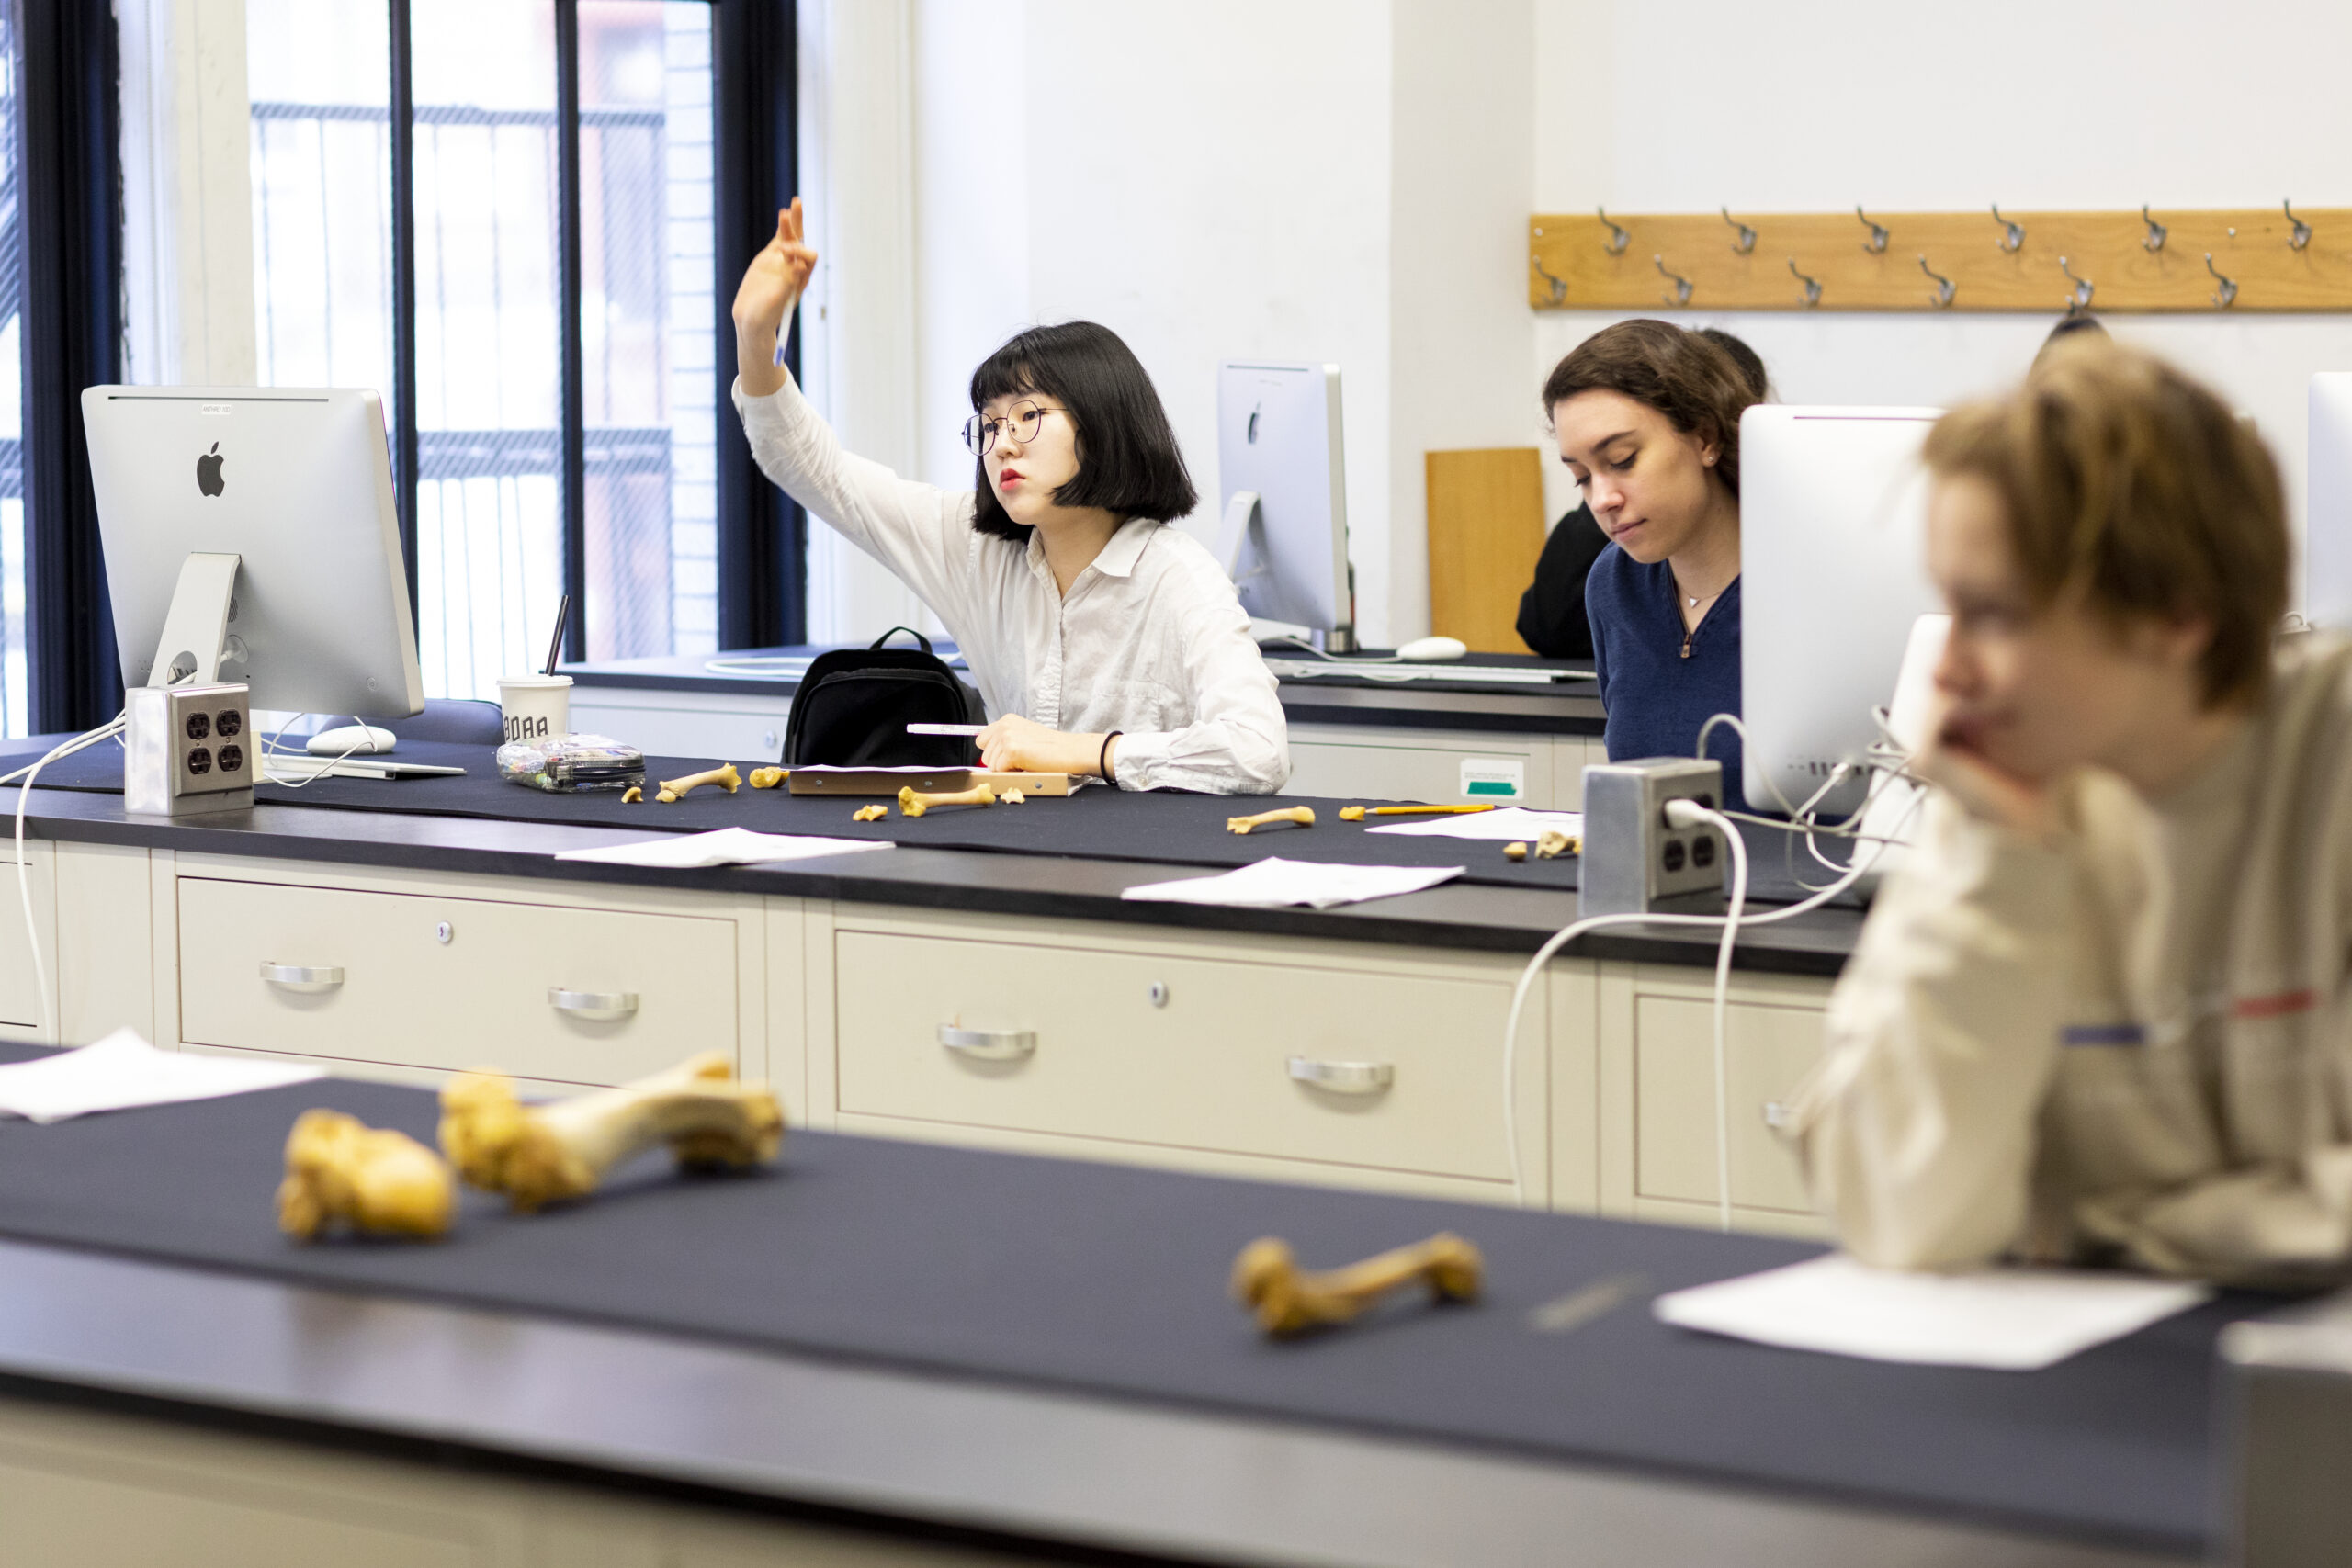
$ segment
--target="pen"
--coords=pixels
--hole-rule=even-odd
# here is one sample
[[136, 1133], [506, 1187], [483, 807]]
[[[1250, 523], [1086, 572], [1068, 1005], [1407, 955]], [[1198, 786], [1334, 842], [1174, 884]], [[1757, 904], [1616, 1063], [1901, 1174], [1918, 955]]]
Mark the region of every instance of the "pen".
[[979, 725], [963, 724], [910, 722], [906, 727], [906, 733], [912, 735], [975, 738], [985, 728]]

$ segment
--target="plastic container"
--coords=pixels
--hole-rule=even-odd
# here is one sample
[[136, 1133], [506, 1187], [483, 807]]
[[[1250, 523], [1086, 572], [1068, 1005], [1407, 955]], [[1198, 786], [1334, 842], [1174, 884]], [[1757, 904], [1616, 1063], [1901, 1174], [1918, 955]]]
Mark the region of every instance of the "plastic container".
[[644, 785], [644, 756], [639, 749], [596, 734], [572, 734], [551, 739], [510, 742], [498, 749], [495, 761], [499, 775], [507, 782], [551, 793], [621, 791]]

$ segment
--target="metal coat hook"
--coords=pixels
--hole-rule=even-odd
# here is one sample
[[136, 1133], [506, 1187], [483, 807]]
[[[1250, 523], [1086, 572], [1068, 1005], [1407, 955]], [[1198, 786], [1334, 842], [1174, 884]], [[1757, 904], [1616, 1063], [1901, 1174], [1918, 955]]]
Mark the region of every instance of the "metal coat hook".
[[2059, 259], [2060, 269], [2072, 285], [2067, 297], [2067, 313], [2071, 316], [2087, 310], [2091, 302], [2095, 286], [2091, 280], [2077, 277], [2071, 273], [2068, 258], [2062, 255]]
[[2203, 258], [2210, 273], [2218, 282], [2219, 288], [2211, 298], [2214, 304], [2218, 307], [2226, 309], [2233, 304], [2238, 293], [2238, 283], [2219, 273], [2213, 263], [2211, 254], [2208, 251]]
[[1798, 270], [1793, 257], [1788, 259], [1788, 268], [1803, 286], [1803, 302], [1808, 308], [1816, 307], [1820, 301], [1822, 287], [1818, 280], [1806, 276]]
[[2025, 239], [2025, 231], [2022, 226], [2001, 216], [1996, 202], [1990, 208], [1995, 220], [2004, 226], [2005, 232], [1998, 243], [2001, 250], [2011, 254], [2020, 250]]
[[1951, 279], [1935, 273], [1928, 267], [1926, 256], [1922, 253], [1917, 259], [1921, 271], [1939, 285], [1938, 288], [1930, 294], [1931, 300], [1936, 309], [1946, 309], [1951, 305], [1956, 293], [1956, 284]]
[[2312, 235], [2311, 225], [2292, 215], [2290, 200], [2282, 200], [2282, 209], [2293, 226], [2289, 241], [2291, 250], [2301, 251], [2307, 247]]
[[2152, 219], [2148, 204], [2143, 204], [2142, 214], [2147, 231], [2142, 242], [2143, 249], [2151, 253], [2157, 253], [2163, 250], [2168, 236], [2168, 229]]
[[1671, 272], [1663, 265], [1662, 254], [1654, 254], [1654, 265], [1660, 275], [1670, 280], [1675, 286], [1674, 293], [1664, 298], [1667, 303], [1679, 306], [1687, 304], [1691, 297], [1692, 286], [1690, 280]]
[[1871, 237], [1864, 246], [1865, 251], [1874, 254], [1885, 253], [1890, 240], [1890, 231], [1886, 227], [1869, 219], [1859, 204], [1855, 209], [1858, 217], [1871, 230]]
[[1758, 234], [1755, 229], [1732, 218], [1726, 207], [1721, 209], [1724, 220], [1736, 231], [1737, 237], [1735, 243], [1735, 253], [1745, 255], [1752, 253], [1758, 242]]
[[1550, 285], [1550, 302], [1556, 305], [1563, 301], [1567, 292], [1567, 285], [1564, 280], [1549, 273], [1544, 266], [1541, 254], [1531, 254], [1531, 261], [1533, 270]]
[[1604, 242], [1604, 248], [1607, 254], [1612, 256], [1622, 254], [1629, 245], [1632, 236], [1629, 231], [1607, 218], [1605, 209], [1597, 207], [1596, 210], [1600, 220], [1611, 231], [1610, 239]]

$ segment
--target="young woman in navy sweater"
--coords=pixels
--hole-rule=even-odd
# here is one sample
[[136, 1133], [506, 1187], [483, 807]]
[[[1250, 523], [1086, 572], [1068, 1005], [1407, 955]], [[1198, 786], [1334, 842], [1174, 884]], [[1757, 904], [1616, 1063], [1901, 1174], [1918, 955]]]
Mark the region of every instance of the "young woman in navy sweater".
[[[1543, 393], [1560, 452], [1610, 542], [1591, 570], [1585, 588], [1610, 759], [1691, 754], [1703, 722], [1716, 713], [1739, 714], [1741, 704], [1738, 417], [1758, 397], [1748, 376], [1726, 350], [1702, 334], [1653, 319], [1611, 325], [1577, 346], [1551, 372]], [[1739, 739], [1728, 727], [1717, 727], [1707, 753], [1723, 763], [1727, 805], [1745, 810]]]

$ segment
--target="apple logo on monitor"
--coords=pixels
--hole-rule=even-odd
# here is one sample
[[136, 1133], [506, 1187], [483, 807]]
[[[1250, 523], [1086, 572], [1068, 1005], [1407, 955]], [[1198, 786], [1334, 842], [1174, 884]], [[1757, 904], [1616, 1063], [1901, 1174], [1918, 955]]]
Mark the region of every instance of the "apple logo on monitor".
[[221, 494], [226, 487], [221, 471], [226, 459], [219, 454], [219, 443], [215, 442], [209, 454], [199, 457], [197, 466], [197, 481], [201, 494], [207, 497], [216, 497]]

